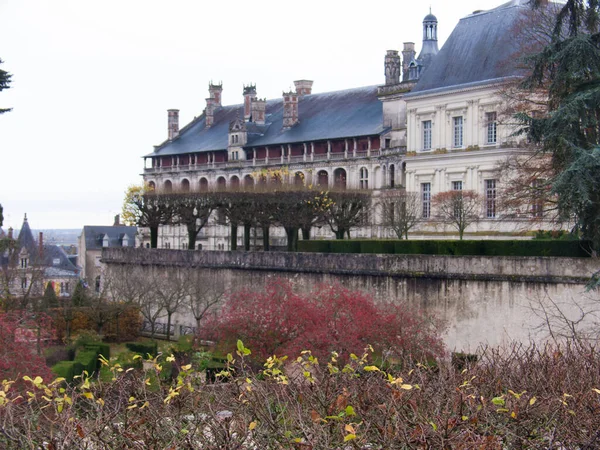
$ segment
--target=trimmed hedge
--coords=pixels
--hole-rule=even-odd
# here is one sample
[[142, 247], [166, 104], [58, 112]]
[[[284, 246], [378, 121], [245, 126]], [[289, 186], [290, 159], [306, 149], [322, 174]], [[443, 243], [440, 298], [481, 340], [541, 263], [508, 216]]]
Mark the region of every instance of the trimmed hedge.
[[298, 242], [299, 252], [342, 253], [413, 254], [444, 255], [465, 256], [539, 256], [562, 257], [591, 257], [591, 244], [587, 241], [567, 240], [537, 239], [535, 240], [397, 240], [303, 240]]
[[89, 350], [96, 351], [98, 356], [101, 355], [107, 360], [110, 360], [110, 346], [109, 344], [101, 343], [93, 343], [91, 344], [87, 344], [84, 346], [85, 350]]
[[51, 368], [52, 372], [58, 376], [56, 377], [63, 377], [68, 383], [72, 382], [75, 376], [81, 375], [84, 369], [82, 365], [77, 361], [61, 361], [55, 365]]
[[155, 357], [158, 353], [158, 347], [156, 341], [151, 341], [147, 342], [134, 342], [126, 343], [126, 346], [130, 351], [141, 354], [145, 359], [150, 353], [151, 357]]
[[99, 365], [98, 356], [97, 350], [84, 350], [77, 353], [74, 361], [79, 362], [82, 366], [84, 371], [87, 371], [89, 376], [97, 372], [97, 369]]

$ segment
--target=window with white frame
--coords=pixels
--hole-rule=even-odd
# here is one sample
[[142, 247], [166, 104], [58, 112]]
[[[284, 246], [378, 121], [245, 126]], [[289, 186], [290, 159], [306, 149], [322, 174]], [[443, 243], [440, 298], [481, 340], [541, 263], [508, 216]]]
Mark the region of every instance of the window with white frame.
[[486, 112], [487, 135], [487, 144], [495, 144], [497, 141], [497, 112]]
[[458, 148], [463, 146], [463, 116], [458, 116], [453, 118], [453, 147]]
[[423, 137], [423, 150], [431, 150], [432, 146], [432, 120], [422, 121]]
[[429, 218], [431, 213], [431, 183], [421, 183], [422, 210], [422, 218]]
[[359, 178], [359, 183], [360, 189], [368, 189], [368, 169], [364, 167], [360, 169]]
[[458, 180], [460, 181], [453, 181], [452, 184], [452, 190], [455, 191], [461, 191], [463, 188], [463, 184], [462, 180]]
[[496, 218], [497, 214], [496, 208], [497, 188], [497, 180], [493, 179], [484, 180], [485, 186], [486, 214], [486, 218]]

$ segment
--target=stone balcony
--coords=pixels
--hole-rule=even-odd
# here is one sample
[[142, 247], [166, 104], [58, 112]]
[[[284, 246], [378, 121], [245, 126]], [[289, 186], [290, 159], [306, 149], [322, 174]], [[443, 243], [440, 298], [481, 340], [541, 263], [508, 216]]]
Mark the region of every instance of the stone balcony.
[[332, 152], [325, 154], [306, 154], [302, 155], [243, 160], [197, 164], [178, 165], [144, 168], [144, 174], [174, 173], [181, 172], [197, 171], [221, 169], [237, 169], [266, 166], [311, 163], [316, 162], [339, 161], [365, 159], [375, 157], [393, 155], [401, 155], [407, 152], [405, 147], [391, 147], [393, 148], [342, 152]]

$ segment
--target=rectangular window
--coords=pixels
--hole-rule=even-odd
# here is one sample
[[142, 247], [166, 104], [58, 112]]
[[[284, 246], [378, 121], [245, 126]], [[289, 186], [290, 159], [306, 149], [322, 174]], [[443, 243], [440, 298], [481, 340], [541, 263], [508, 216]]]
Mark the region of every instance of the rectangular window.
[[543, 218], [543, 213], [544, 203], [543, 188], [545, 184], [545, 180], [541, 179], [534, 179], [532, 183], [532, 201], [531, 210], [533, 217], [538, 218]]
[[458, 148], [463, 146], [463, 116], [458, 116], [453, 118], [453, 147]]
[[453, 181], [452, 184], [452, 190], [455, 191], [461, 191], [463, 188], [463, 182], [461, 181]]
[[422, 218], [429, 218], [431, 211], [431, 183], [421, 183], [422, 206]]
[[496, 179], [485, 180], [485, 188], [486, 210], [486, 218], [495, 218], [497, 213], [496, 208], [496, 200], [497, 196]]
[[486, 112], [487, 132], [487, 144], [495, 144], [497, 141], [497, 116], [496, 112]]
[[424, 121], [422, 122], [423, 132], [423, 150], [430, 150], [432, 145], [432, 122], [433, 121], [429, 120], [428, 121]]

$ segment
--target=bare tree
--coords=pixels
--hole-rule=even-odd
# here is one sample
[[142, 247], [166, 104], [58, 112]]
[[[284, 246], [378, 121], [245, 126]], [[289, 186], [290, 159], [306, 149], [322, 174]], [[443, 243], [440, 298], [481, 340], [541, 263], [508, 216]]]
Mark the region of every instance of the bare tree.
[[414, 192], [398, 191], [393, 190], [391, 191], [385, 191], [380, 198], [380, 202], [382, 209], [382, 222], [385, 227], [391, 229], [399, 239], [403, 238], [408, 239], [408, 232], [422, 221], [422, 207], [419, 193]]
[[370, 206], [370, 194], [360, 191], [348, 191], [336, 191], [328, 193], [330, 201], [325, 210], [324, 215], [326, 221], [336, 236], [336, 239], [343, 239], [345, 235], [349, 235], [351, 229], [363, 224], [368, 216], [368, 209]]
[[167, 318], [167, 327], [166, 334], [167, 340], [170, 340], [171, 334], [171, 328], [172, 318], [174, 314], [183, 309], [187, 295], [186, 288], [186, 282], [185, 278], [181, 272], [169, 273], [165, 271], [158, 271], [153, 274], [154, 283], [153, 284], [153, 291], [156, 297], [159, 308], [164, 312]]
[[182, 274], [185, 280], [185, 305], [189, 310], [196, 321], [197, 329], [200, 329], [201, 321], [210, 314], [216, 311], [224, 299], [225, 291], [222, 280], [205, 271], [194, 269], [186, 269]]
[[196, 248], [196, 239], [200, 231], [204, 228], [216, 206], [216, 196], [212, 193], [208, 192], [206, 193], [181, 193], [174, 197], [174, 214], [173, 223], [178, 224], [185, 225], [188, 233], [188, 249], [193, 250]]
[[432, 203], [437, 213], [437, 217], [444, 223], [455, 227], [458, 231], [460, 240], [463, 240], [464, 231], [472, 224], [477, 222], [480, 217], [482, 206], [482, 200], [480, 195], [474, 191], [470, 190], [455, 190], [451, 191], [441, 192], [435, 195], [432, 199]]

